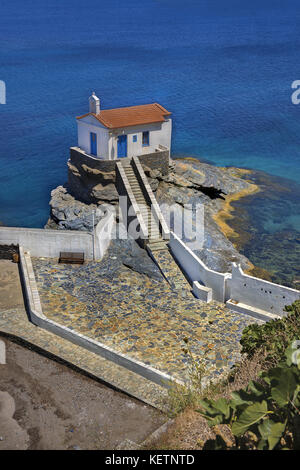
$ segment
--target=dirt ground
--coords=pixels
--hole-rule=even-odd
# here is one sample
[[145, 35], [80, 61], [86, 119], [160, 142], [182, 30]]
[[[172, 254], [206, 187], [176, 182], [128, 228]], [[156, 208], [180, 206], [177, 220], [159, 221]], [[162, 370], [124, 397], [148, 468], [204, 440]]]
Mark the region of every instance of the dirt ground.
[[0, 337], [6, 343], [6, 365], [0, 365], [0, 450], [9, 449], [113, 449], [125, 439], [140, 443], [167, 419], [157, 410], [80, 374], [64, 366], [10, 341]]
[[19, 276], [18, 264], [13, 262], [9, 260], [2, 260], [1, 258], [0, 263], [0, 311], [24, 306], [22, 291]]

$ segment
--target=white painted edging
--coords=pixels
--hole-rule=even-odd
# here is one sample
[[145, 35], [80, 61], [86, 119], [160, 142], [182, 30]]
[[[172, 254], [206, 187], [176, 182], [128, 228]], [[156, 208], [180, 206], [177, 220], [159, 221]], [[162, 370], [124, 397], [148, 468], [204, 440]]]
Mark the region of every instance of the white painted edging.
[[57, 323], [49, 319], [43, 314], [40, 300], [33, 269], [29, 252], [24, 251], [24, 247], [19, 246], [21, 272], [24, 285], [30, 320], [36, 325], [44, 329], [64, 338], [73, 343], [84, 348], [140, 375], [153, 382], [167, 388], [175, 383], [184, 386], [184, 383], [137, 360], [132, 359], [124, 354], [115, 351], [104, 344], [87, 337], [71, 329]]
[[101, 260], [106, 252], [110, 244], [112, 237], [112, 232], [114, 225], [115, 220], [115, 216], [112, 212], [108, 211], [107, 215], [99, 221], [94, 230], [94, 255], [95, 259]]
[[235, 312], [248, 315], [260, 320], [267, 321], [282, 318], [278, 315], [270, 314], [269, 312], [259, 309], [254, 308], [250, 306], [239, 302], [237, 304], [235, 301], [229, 300], [226, 303], [226, 307]]

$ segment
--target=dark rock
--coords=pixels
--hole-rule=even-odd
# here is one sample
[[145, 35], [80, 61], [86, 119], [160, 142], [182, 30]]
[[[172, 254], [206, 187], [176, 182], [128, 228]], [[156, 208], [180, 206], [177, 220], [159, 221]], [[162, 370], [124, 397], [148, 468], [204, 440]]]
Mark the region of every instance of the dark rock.
[[[177, 159], [171, 161], [168, 172], [155, 166], [150, 168], [143, 164], [150, 185], [160, 205], [174, 205], [180, 210], [187, 205], [194, 206], [199, 204], [204, 206], [204, 240], [203, 247], [197, 251], [197, 255], [212, 269], [222, 272], [231, 272], [231, 263], [235, 261], [241, 264], [244, 269], [250, 268], [250, 264], [246, 257], [238, 253], [231, 242], [224, 235], [212, 217], [222, 209], [224, 199], [229, 195], [239, 192], [248, 188], [250, 183], [237, 176], [237, 169], [220, 168], [192, 159]], [[71, 157], [68, 163], [69, 173], [69, 181], [65, 187], [60, 186], [51, 192], [50, 215], [46, 228], [81, 230], [92, 230], [93, 212], [95, 216], [95, 224], [100, 220], [101, 216], [96, 215], [96, 208], [105, 207], [106, 202], [117, 206], [118, 200], [118, 195], [115, 185], [115, 161], [105, 161], [101, 162], [83, 158], [77, 151], [71, 149]], [[158, 270], [153, 270], [153, 263], [149, 264], [148, 255], [132, 240], [119, 240], [114, 242], [114, 248], [117, 252], [124, 265], [139, 272], [152, 276], [156, 276]]]
[[[62, 186], [59, 186], [52, 191], [51, 190], [50, 211], [50, 217], [45, 227], [45, 228], [56, 229], [82, 230], [91, 231], [93, 228], [93, 221], [95, 226], [104, 216], [104, 212], [100, 210], [98, 205], [94, 204], [86, 204], [79, 201], [69, 194], [66, 188]], [[103, 210], [105, 209], [105, 205], [103, 205]]]

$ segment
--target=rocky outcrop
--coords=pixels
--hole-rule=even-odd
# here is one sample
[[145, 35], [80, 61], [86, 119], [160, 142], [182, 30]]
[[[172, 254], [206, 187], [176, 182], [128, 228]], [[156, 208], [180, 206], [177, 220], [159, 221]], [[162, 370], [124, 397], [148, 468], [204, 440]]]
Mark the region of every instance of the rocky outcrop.
[[88, 204], [92, 203], [99, 204], [106, 202], [115, 203], [118, 201], [118, 194], [115, 185], [115, 170], [109, 171], [102, 171], [81, 163], [75, 164], [68, 160], [68, 182], [67, 186], [69, 192], [81, 201]]
[[[222, 272], [231, 272], [231, 262], [236, 262], [240, 263], [243, 269], [247, 270], [251, 265], [246, 257], [242, 255], [236, 250], [231, 242], [227, 239], [214, 219], [215, 215], [222, 210], [227, 196], [248, 191], [251, 192], [253, 185], [245, 180], [237, 176], [237, 170], [233, 168], [223, 169], [207, 164], [201, 162], [195, 159], [177, 159], [173, 161], [173, 167], [168, 176], [164, 177], [159, 175], [155, 175], [159, 181], [158, 187], [156, 193], [156, 197], [160, 205], [165, 203], [178, 205], [178, 209], [183, 206], [201, 204], [204, 206], [204, 237], [202, 249], [194, 252], [204, 261], [209, 268]], [[154, 178], [155, 174], [148, 172], [150, 178]]]
[[66, 188], [62, 186], [59, 186], [51, 191], [50, 210], [50, 216], [45, 228], [57, 229], [80, 230], [92, 231], [94, 222], [95, 226], [100, 220], [103, 214], [98, 210], [98, 205], [94, 204], [86, 204], [77, 200], [70, 194], [68, 192]]
[[[233, 261], [240, 263], [245, 270], [251, 266], [248, 260], [235, 249], [232, 243], [228, 240], [215, 220], [215, 216], [223, 209], [227, 199], [236, 194], [251, 192], [253, 185], [239, 176], [237, 168], [219, 168], [199, 161], [195, 159], [176, 159], [171, 162], [168, 175], [158, 169], [154, 169], [143, 165], [150, 184], [160, 205], [167, 204], [177, 206], [179, 210], [186, 205], [200, 204], [204, 206], [204, 241], [202, 249], [197, 251], [198, 256], [212, 269], [222, 272], [231, 271], [231, 265]], [[98, 223], [101, 217], [96, 210], [103, 205], [112, 204], [118, 209], [118, 195], [115, 185], [115, 179], [114, 162], [103, 162], [108, 164], [100, 170], [94, 162], [88, 164], [85, 160], [80, 160], [76, 154], [68, 163], [69, 177], [68, 184], [58, 187], [51, 192], [50, 215], [46, 228], [81, 230], [92, 230], [94, 213], [94, 224]]]

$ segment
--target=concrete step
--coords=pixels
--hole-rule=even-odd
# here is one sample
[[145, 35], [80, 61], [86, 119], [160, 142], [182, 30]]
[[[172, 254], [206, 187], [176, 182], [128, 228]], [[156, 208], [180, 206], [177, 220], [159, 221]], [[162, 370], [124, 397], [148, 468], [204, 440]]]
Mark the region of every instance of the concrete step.
[[149, 240], [147, 247], [149, 250], [155, 252], [153, 251], [163, 250], [167, 250], [167, 247], [165, 243], [161, 240]]
[[[145, 199], [140, 198], [138, 195], [135, 198], [137, 203], [141, 206], [147, 208], [148, 206], [145, 200]], [[150, 213], [150, 210], [149, 211]]]
[[151, 231], [150, 232], [148, 228], [149, 236], [149, 241], [151, 241], [151, 239], [156, 239], [154, 240], [161, 239], [161, 235], [159, 231], [155, 232]]

